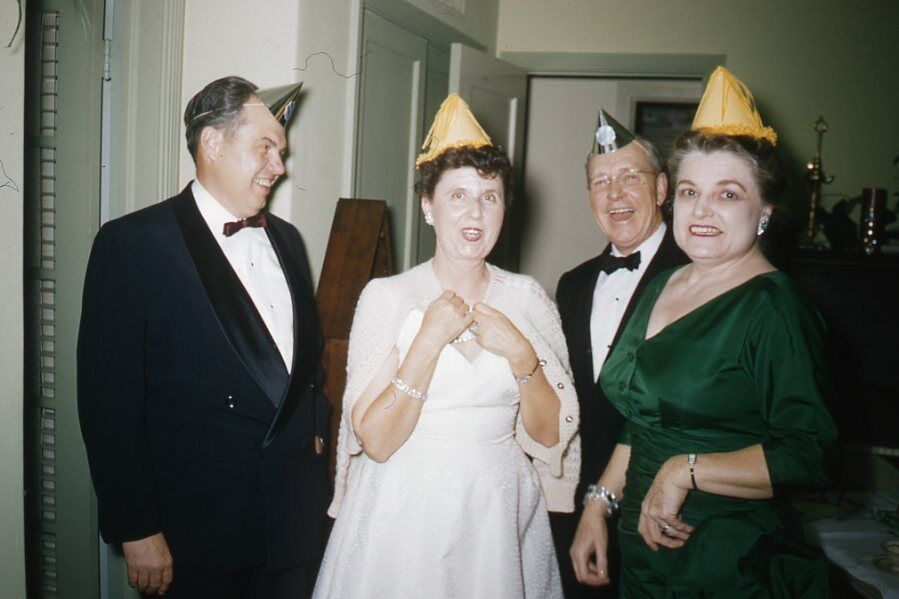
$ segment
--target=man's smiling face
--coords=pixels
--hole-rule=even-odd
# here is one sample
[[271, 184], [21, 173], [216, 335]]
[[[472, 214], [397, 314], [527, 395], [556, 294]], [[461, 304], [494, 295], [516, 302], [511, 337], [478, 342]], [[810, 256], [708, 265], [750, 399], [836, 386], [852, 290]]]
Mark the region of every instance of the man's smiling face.
[[209, 127], [203, 134], [210, 135], [212, 166], [211, 180], [203, 182], [212, 195], [236, 217], [245, 218], [256, 214], [265, 208], [271, 189], [279, 177], [285, 173], [283, 158], [286, 151], [286, 135], [283, 127], [271, 114], [267, 107], [252, 95], [240, 111], [238, 126], [233, 131], [219, 130]]
[[[598, 226], [613, 245], [624, 255], [631, 253], [644, 241], [653, 234], [662, 221], [660, 206], [664, 202], [667, 191], [667, 177], [663, 174], [655, 174], [655, 169], [646, 150], [636, 142], [632, 142], [625, 147], [610, 153], [590, 155], [587, 167], [588, 186], [591, 208]], [[621, 184], [630, 181], [631, 185]]]

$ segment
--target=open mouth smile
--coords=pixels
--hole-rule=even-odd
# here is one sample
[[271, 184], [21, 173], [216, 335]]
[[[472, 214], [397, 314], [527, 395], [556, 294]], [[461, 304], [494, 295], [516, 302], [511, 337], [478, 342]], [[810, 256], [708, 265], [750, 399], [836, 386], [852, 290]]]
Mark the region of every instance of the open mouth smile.
[[632, 208], [617, 208], [608, 211], [608, 214], [611, 220], [615, 222], [619, 222], [627, 220], [634, 214], [635, 210]]
[[476, 228], [465, 228], [461, 231], [464, 238], [468, 241], [476, 241], [480, 240], [483, 234], [483, 230]]
[[722, 231], [716, 227], [710, 226], [691, 225], [689, 228], [690, 233], [695, 236], [706, 237], [712, 237], [717, 236], [722, 234]]

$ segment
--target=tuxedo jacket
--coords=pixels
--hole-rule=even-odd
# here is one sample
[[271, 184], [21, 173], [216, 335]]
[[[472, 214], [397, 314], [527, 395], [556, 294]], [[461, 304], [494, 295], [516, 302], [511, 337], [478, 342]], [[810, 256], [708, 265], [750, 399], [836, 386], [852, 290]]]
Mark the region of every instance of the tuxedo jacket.
[[98, 503], [100, 534], [112, 544], [163, 532], [176, 564], [208, 570], [241, 569], [264, 563], [277, 568], [318, 556], [329, 492], [325, 457], [314, 452], [314, 435], [325, 437], [330, 406], [318, 390], [321, 343], [306, 255], [296, 228], [271, 214], [266, 230], [289, 286], [293, 306], [294, 356], [290, 374], [258, 311], [202, 217], [188, 185], [178, 196], [105, 224], [94, 241], [86, 276], [78, 344], [78, 409]]
[[[594, 484], [602, 473], [620, 436], [625, 420], [608, 400], [594, 375], [590, 325], [595, 287], [600, 273], [601, 260], [612, 251], [610, 243], [601, 254], [583, 263], [562, 275], [557, 286], [556, 298], [560, 313], [580, 408], [580, 434], [582, 446], [582, 464], [577, 497], [581, 497], [589, 484]], [[675, 243], [670, 225], [657, 252], [644, 272], [626, 308], [614, 338], [609, 354], [615, 346], [648, 283], [659, 273], [672, 267], [687, 263], [688, 259]]]

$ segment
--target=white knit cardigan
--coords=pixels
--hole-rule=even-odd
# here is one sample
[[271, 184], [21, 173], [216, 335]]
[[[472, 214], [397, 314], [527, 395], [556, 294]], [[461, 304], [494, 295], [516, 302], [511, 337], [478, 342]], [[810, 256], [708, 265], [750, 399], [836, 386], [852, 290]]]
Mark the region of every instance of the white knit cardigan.
[[[504, 313], [531, 343], [539, 357], [545, 360], [544, 374], [560, 398], [559, 443], [549, 449], [534, 440], [526, 433], [519, 414], [515, 437], [524, 451], [532, 457], [550, 511], [569, 512], [574, 511], [574, 496], [580, 469], [580, 439], [576, 434], [579, 421], [577, 398], [571, 377], [566, 345], [557, 308], [539, 284], [532, 277], [511, 273], [488, 264], [490, 280], [485, 299], [492, 307]], [[348, 477], [352, 476], [362, 448], [353, 430], [351, 413], [354, 404], [392, 351], [406, 316], [414, 309], [423, 310], [443, 292], [430, 260], [401, 274], [372, 280], [365, 287], [358, 302], [350, 335], [347, 365], [347, 381], [343, 399], [343, 416], [340, 422], [334, 499], [328, 511], [331, 517], [337, 517]]]

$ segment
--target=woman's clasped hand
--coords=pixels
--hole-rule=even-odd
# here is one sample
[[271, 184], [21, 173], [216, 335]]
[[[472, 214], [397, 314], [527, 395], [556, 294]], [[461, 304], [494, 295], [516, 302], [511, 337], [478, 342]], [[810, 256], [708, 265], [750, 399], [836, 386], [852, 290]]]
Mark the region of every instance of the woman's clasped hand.
[[686, 456], [673, 456], [666, 461], [655, 477], [641, 504], [641, 511], [637, 529], [648, 546], [654, 550], [661, 546], [674, 549], [682, 547], [695, 528], [680, 519], [680, 511], [690, 489], [689, 473], [686, 467]]

